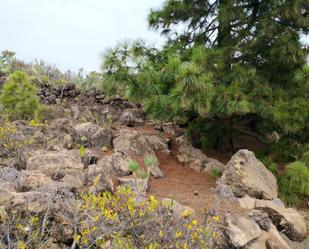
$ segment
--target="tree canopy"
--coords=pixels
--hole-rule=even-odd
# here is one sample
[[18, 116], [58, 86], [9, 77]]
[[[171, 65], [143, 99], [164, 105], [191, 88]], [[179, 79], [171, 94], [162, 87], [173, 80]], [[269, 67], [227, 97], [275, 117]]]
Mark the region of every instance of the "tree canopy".
[[[103, 67], [106, 79], [103, 85], [112, 92], [120, 91], [130, 99], [143, 103], [146, 111], [154, 117], [161, 120], [178, 120], [187, 124], [198, 137], [206, 137], [206, 144], [221, 148], [227, 144], [233, 149], [233, 137], [239, 134], [252, 134], [262, 142], [266, 132], [277, 132], [283, 142], [292, 146], [308, 143], [309, 119], [309, 69], [307, 61], [308, 49], [301, 41], [301, 36], [307, 35], [309, 27], [309, 4], [307, 0], [281, 1], [252, 0], [248, 1], [218, 0], [214, 1], [196, 0], [166, 0], [161, 8], [150, 12], [149, 17], [149, 25], [160, 32], [168, 38], [166, 43], [162, 49], [150, 48], [140, 41], [129, 44], [121, 44], [105, 53]], [[210, 131], [212, 135], [207, 137]]]

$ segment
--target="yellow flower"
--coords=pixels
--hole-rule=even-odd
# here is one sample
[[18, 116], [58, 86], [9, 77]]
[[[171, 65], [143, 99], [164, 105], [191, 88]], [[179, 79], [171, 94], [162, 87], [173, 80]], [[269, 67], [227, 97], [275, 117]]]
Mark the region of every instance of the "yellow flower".
[[19, 241], [21, 242], [18, 242], [18, 249], [27, 249], [27, 248], [24, 242], [23, 241]]
[[183, 249], [188, 249], [188, 245], [186, 241], [183, 246]]
[[192, 215], [192, 212], [190, 210], [186, 210], [182, 212], [182, 217], [187, 218]]
[[161, 230], [160, 229], [159, 236], [161, 239], [164, 235], [164, 232]]
[[158, 203], [158, 202], [153, 195], [150, 195], [149, 198], [150, 206], [148, 207], [149, 211], [152, 211], [157, 207]]
[[94, 222], [95, 221], [99, 221], [100, 217], [99, 215], [95, 215], [97, 216], [93, 217]]
[[177, 238], [178, 238], [182, 236], [182, 232], [180, 230], [178, 233], [177, 231], [175, 235], [176, 237]]
[[81, 236], [79, 235], [74, 235], [74, 241], [78, 242], [80, 240]]
[[213, 220], [216, 222], [220, 221], [219, 220], [219, 216], [213, 216]]
[[198, 221], [196, 220], [192, 220], [192, 225], [194, 225], [194, 226], [198, 224]]
[[38, 223], [39, 219], [38, 217], [32, 216], [30, 220], [31, 224], [34, 225]]
[[217, 232], [213, 232], [212, 234], [213, 238], [218, 238], [219, 237], [219, 233]]
[[23, 225], [19, 223], [18, 225], [17, 223], [17, 229], [24, 231], [22, 230], [24, 230], [24, 226]]
[[83, 237], [82, 242], [83, 245], [87, 245], [89, 243], [89, 239], [87, 237]]

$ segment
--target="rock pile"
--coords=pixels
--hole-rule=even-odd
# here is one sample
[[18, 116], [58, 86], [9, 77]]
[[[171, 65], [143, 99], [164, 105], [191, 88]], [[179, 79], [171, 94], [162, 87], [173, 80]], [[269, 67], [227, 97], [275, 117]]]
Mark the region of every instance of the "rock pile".
[[57, 104], [64, 100], [65, 99], [69, 100], [73, 100], [76, 98], [78, 98], [85, 101], [103, 103], [104, 97], [105, 97], [103, 93], [98, 89], [91, 89], [84, 91], [86, 92], [81, 92], [76, 86], [74, 83], [70, 83], [62, 86], [55, 86], [45, 85], [40, 88], [38, 92], [39, 100], [40, 98], [41, 103], [48, 104]]
[[272, 174], [260, 161], [256, 159], [253, 153], [247, 150], [239, 150], [231, 159], [227, 164], [222, 176], [217, 182], [217, 189], [219, 196], [225, 198], [230, 197], [237, 201], [242, 209], [250, 211], [248, 216], [244, 210], [244, 215], [226, 214], [225, 216], [226, 234], [230, 245], [234, 248], [260, 249], [277, 248], [287, 249], [291, 248], [282, 238], [280, 233], [285, 234], [291, 241], [302, 241], [306, 238], [307, 234], [305, 219], [294, 208], [285, 208], [283, 203], [278, 198], [278, 192], [276, 179]]

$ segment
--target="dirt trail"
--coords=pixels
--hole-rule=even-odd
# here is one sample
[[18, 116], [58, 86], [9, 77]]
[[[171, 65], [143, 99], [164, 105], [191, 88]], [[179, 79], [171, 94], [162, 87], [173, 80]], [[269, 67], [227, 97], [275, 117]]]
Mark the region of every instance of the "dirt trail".
[[[176, 160], [176, 155], [178, 150], [178, 146], [173, 136], [165, 133], [164, 136], [170, 140], [170, 148], [171, 152], [169, 155], [164, 153], [157, 152], [156, 154], [160, 164], [160, 168], [164, 174], [164, 178], [158, 179], [150, 178], [148, 193], [155, 196], [157, 199], [168, 198], [172, 198], [184, 205], [193, 208], [198, 216], [205, 214], [205, 211], [211, 208], [216, 210], [219, 214], [227, 210], [232, 211], [239, 212], [240, 210], [237, 204], [227, 200], [218, 199], [215, 193], [214, 188], [216, 184], [216, 179], [208, 173], [197, 172], [190, 168], [184, 166]], [[209, 150], [206, 155], [210, 154], [214, 158], [224, 163], [226, 163], [230, 158], [229, 156]], [[151, 125], [137, 128], [136, 129], [145, 134], [154, 134], [158, 135], [160, 133]]]
[[163, 172], [165, 176], [163, 179], [151, 179], [150, 184], [149, 190], [149, 194], [155, 195], [154, 196], [159, 199], [164, 198], [173, 198], [177, 201], [184, 205], [191, 207], [198, 213], [199, 213], [207, 208], [210, 208], [213, 203], [214, 199], [214, 194], [211, 188], [215, 187], [215, 179], [211, 175], [197, 172], [189, 168], [187, 168], [179, 164], [173, 156], [160, 153], [158, 153], [157, 156], [160, 162], [160, 168]]

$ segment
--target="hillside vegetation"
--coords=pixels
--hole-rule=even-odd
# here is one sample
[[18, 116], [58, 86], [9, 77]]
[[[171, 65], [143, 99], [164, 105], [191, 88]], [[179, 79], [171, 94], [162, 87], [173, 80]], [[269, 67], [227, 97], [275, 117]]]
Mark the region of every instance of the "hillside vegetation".
[[[309, 31], [308, 2], [304, 0], [284, 1], [244, 1], [166, 0], [160, 8], [150, 10], [148, 17], [149, 26], [167, 38], [162, 48], [148, 46], [146, 42], [139, 40], [117, 44], [102, 55], [102, 72], [62, 72], [58, 68], [43, 61], [26, 63], [18, 59], [13, 51], [3, 50], [0, 56], [0, 185], [4, 189], [0, 191], [0, 248], [28, 249], [33, 248], [129, 248], [157, 249], [162, 248], [204, 249], [209, 248], [258, 248], [260, 240], [266, 249], [276, 242], [276, 248], [289, 249], [292, 242], [306, 241], [308, 236], [305, 220], [294, 208], [309, 207], [309, 80], [308, 47], [300, 41]], [[162, 186], [170, 183], [182, 185], [191, 191], [195, 185], [206, 193], [193, 192], [190, 199], [207, 197], [214, 202], [198, 211], [180, 204], [171, 196], [166, 196]], [[147, 193], [149, 186], [158, 186], [158, 191], [151, 191], [169, 199], [159, 200]], [[215, 159], [208, 157], [208, 151], [228, 158], [226, 166], [219, 156]], [[210, 182], [204, 185], [196, 180], [197, 172]], [[184, 178], [186, 173], [192, 182], [173, 178], [173, 172]], [[182, 188], [177, 185], [170, 189], [176, 192]], [[169, 178], [161, 181], [166, 172]], [[163, 161], [165, 171], [159, 169]], [[184, 174], [181, 167], [189, 168]]]

